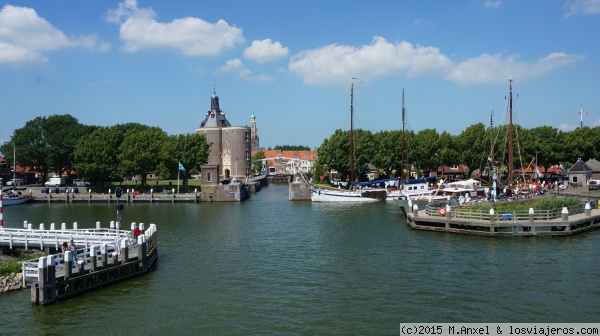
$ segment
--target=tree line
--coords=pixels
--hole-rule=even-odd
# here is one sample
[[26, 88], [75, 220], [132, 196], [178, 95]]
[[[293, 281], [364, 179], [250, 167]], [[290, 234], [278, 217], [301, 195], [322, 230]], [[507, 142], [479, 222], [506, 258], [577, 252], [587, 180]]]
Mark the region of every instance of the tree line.
[[0, 152], [5, 153], [5, 159], [10, 163], [13, 159], [13, 147], [15, 149], [19, 164], [23, 167], [30, 167], [40, 173], [45, 181], [51, 172], [62, 176], [74, 170], [79, 178], [84, 178], [93, 183], [101, 184], [110, 181], [119, 181], [128, 176], [141, 176], [141, 184], [145, 186], [147, 175], [152, 172], [163, 177], [169, 177], [177, 173], [180, 162], [185, 168], [187, 173], [198, 171], [207, 161], [210, 150], [210, 146], [203, 135], [194, 134], [169, 135], [158, 127], [153, 127], [135, 123], [120, 124], [108, 127], [83, 125], [75, 118], [69, 114], [35, 118], [27, 122], [24, 127], [15, 130], [10, 140], [0, 146]]
[[[497, 126], [491, 129], [482, 123], [478, 123], [469, 126], [458, 135], [452, 135], [447, 132], [438, 133], [435, 129], [424, 129], [417, 132], [405, 131], [403, 136], [402, 131], [384, 131], [373, 133], [367, 130], [357, 129], [353, 134], [355, 153], [355, 171], [362, 180], [366, 179], [369, 162], [381, 170], [384, 176], [393, 177], [400, 176], [403, 170], [405, 178], [407, 171], [413, 167], [421, 177], [430, 172], [435, 172], [440, 165], [452, 167], [464, 163], [471, 171], [485, 167], [493, 152], [493, 159], [497, 166], [507, 166], [508, 158], [508, 148], [510, 141], [508, 125]], [[513, 124], [513, 168], [525, 168], [537, 158], [537, 165], [546, 172], [554, 165], [569, 167], [580, 158], [585, 161], [591, 158], [596, 158], [600, 152], [600, 127], [584, 127], [565, 132], [547, 125], [528, 129]], [[339, 129], [318, 147], [318, 160], [314, 167], [314, 175], [315, 181], [320, 176], [327, 176], [330, 170], [335, 169], [346, 180], [350, 172], [350, 132]]]

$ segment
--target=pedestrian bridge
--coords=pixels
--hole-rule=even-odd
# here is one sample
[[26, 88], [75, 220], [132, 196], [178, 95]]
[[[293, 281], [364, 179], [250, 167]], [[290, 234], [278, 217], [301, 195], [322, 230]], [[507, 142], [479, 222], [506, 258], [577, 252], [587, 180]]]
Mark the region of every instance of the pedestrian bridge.
[[[73, 229], [67, 229], [65, 223], [62, 223], [60, 230], [56, 228], [53, 222], [47, 230], [44, 224], [39, 224], [39, 229], [34, 229], [31, 223], [24, 222], [24, 229], [4, 228], [0, 226], [0, 247], [17, 248], [23, 248], [27, 249], [34, 248], [42, 250], [48, 249], [56, 251], [60, 250], [63, 242], [69, 242], [72, 238], [76, 246], [87, 247], [92, 245], [109, 244], [115, 244], [120, 247], [120, 241], [123, 240], [133, 243], [132, 234], [129, 230], [122, 230], [112, 221], [109, 228], [101, 228], [100, 222], [96, 222], [96, 229], [77, 229], [77, 222], [73, 222]], [[144, 224], [140, 222], [140, 229], [143, 229]], [[137, 227], [137, 223], [132, 223], [132, 229], [134, 225]]]

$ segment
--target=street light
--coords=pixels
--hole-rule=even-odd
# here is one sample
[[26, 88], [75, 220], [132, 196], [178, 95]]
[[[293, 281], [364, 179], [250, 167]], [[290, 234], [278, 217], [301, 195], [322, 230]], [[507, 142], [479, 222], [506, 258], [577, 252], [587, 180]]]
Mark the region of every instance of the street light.
[[[583, 126], [583, 114], [584, 114], [583, 110], [583, 106], [581, 105], [580, 111], [578, 112], [580, 116], [580, 128], [584, 127]], [[588, 115], [587, 111], [585, 114]]]

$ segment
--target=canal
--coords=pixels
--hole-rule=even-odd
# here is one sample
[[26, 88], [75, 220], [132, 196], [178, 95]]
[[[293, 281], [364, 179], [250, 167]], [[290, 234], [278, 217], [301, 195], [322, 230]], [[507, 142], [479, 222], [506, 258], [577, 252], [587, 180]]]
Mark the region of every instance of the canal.
[[[2, 333], [48, 335], [132, 335], [249, 334], [253, 335], [318, 334], [397, 335], [399, 324], [405, 322], [600, 322], [600, 231], [594, 231], [571, 237], [539, 238], [487, 238], [410, 230], [393, 203], [335, 204], [288, 201], [287, 186], [268, 186], [242, 203], [126, 204], [123, 213], [124, 227], [129, 228], [131, 222], [155, 223], [158, 227], [159, 257], [157, 270], [141, 277], [51, 306], [39, 307], [30, 305], [30, 291], [26, 290], [0, 296], [0, 323]], [[106, 228], [115, 215], [115, 204], [47, 204], [39, 203], [4, 208], [4, 227], [21, 227], [24, 219], [35, 225], [67, 222], [69, 228], [75, 220], [81, 228], [94, 227], [97, 220]]]

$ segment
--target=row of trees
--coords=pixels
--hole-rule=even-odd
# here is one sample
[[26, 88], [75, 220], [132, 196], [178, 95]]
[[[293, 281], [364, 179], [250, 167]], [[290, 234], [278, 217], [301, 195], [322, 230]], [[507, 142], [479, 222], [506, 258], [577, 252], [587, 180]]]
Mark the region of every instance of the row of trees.
[[[141, 176], [145, 185], [147, 173], [154, 172], [161, 177], [170, 177], [178, 171], [178, 161], [182, 163], [189, 173], [198, 171], [201, 165], [206, 163], [210, 149], [205, 137], [197, 134], [168, 135], [159, 128], [133, 123], [104, 127], [82, 125], [71, 115], [55, 115], [47, 117], [37, 117], [15, 131], [10, 141], [0, 146], [0, 152], [4, 153], [8, 162], [12, 161], [13, 146], [15, 145], [19, 164], [39, 171], [45, 180], [49, 172], [61, 173], [75, 170], [80, 178], [86, 178], [95, 183], [120, 180], [125, 176]], [[358, 168], [358, 176], [366, 176], [369, 162], [382, 170], [386, 176], [400, 175], [402, 168], [415, 167], [422, 173], [436, 171], [439, 166], [456, 166], [463, 163], [472, 170], [482, 168], [493, 150], [495, 161], [508, 162], [508, 125], [495, 127], [492, 133], [482, 122], [469, 126], [457, 136], [445, 132], [439, 133], [434, 129], [425, 129], [418, 132], [406, 131], [403, 138], [402, 131], [383, 131], [376, 133], [359, 129], [354, 131], [355, 162]], [[516, 125], [513, 127], [514, 153], [513, 161], [516, 167], [527, 166], [534, 157], [544, 170], [558, 164], [569, 168], [579, 157], [585, 160], [597, 157], [600, 152], [600, 127], [584, 127], [565, 132], [549, 126], [526, 129]], [[346, 178], [350, 171], [349, 131], [336, 130], [318, 149], [319, 158], [315, 166], [314, 176], [326, 175], [330, 169], [335, 169]], [[264, 152], [253, 155], [253, 160], [264, 158]], [[280, 146], [284, 148], [307, 149], [300, 146]], [[254, 170], [260, 170], [259, 163], [255, 163]]]
[[80, 124], [77, 119], [69, 115], [54, 115], [47, 117], [38, 117], [26, 123], [24, 127], [15, 130], [11, 139], [0, 146], [0, 150], [8, 161], [12, 162], [13, 146], [16, 150], [19, 164], [39, 171], [46, 181], [49, 172], [64, 174], [75, 170], [79, 178], [85, 178], [94, 183], [122, 180], [126, 176], [141, 176], [144, 186], [147, 174], [153, 172], [162, 177], [169, 177], [177, 172], [179, 161], [190, 172], [199, 170], [200, 166], [206, 163], [210, 149], [205, 137], [197, 134], [169, 135], [157, 127], [151, 127], [136, 123], [121, 124], [109, 127], [91, 126]]
[[[405, 171], [412, 166], [417, 168], [421, 174], [434, 171], [440, 166], [456, 166], [463, 163], [472, 170], [484, 167], [493, 150], [495, 162], [508, 162], [509, 130], [507, 125], [495, 127], [492, 133], [482, 122], [468, 127], [457, 136], [445, 132], [439, 133], [434, 129], [425, 129], [418, 132], [406, 131], [402, 141], [402, 131], [383, 131], [376, 133], [359, 129], [354, 131], [355, 162], [358, 175], [365, 179], [369, 162], [383, 170], [385, 175], [394, 177], [394, 172], [400, 172], [402, 166]], [[526, 167], [536, 157], [538, 166], [546, 171], [555, 164], [569, 167], [579, 158], [585, 160], [596, 157], [600, 152], [600, 127], [585, 127], [566, 132], [548, 126], [526, 129], [514, 124], [513, 129], [513, 163], [515, 168]], [[336, 130], [330, 138], [325, 140], [318, 149], [319, 158], [315, 166], [315, 178], [321, 175], [326, 175], [330, 169], [335, 169], [346, 178], [350, 171], [350, 158], [349, 131]], [[403, 142], [404, 144], [404, 164], [402, 164]]]

